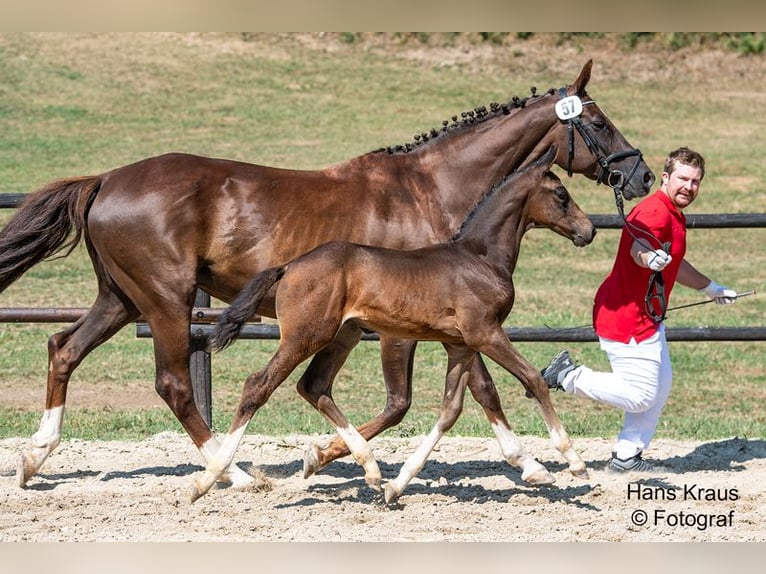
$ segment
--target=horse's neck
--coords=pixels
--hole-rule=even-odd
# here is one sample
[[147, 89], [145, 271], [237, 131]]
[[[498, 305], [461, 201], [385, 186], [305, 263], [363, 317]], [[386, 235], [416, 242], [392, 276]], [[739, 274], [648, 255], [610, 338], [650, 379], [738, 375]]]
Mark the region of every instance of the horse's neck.
[[418, 171], [428, 172], [433, 180], [433, 188], [425, 189], [434, 205], [434, 211], [442, 213], [444, 218], [451, 220], [453, 232], [467, 213], [492, 185], [523, 164], [530, 154], [557, 120], [553, 112], [547, 109], [542, 100], [548, 96], [544, 97], [521, 109], [515, 109], [509, 114], [491, 118], [470, 128], [464, 128], [453, 133], [448, 132], [430, 141], [409, 157], [418, 164]]
[[526, 202], [528, 195], [528, 190], [525, 185], [506, 186], [502, 185], [485, 198], [470, 217], [456, 240], [468, 242], [479, 245], [482, 252], [496, 266], [512, 273], [518, 257], [521, 242], [527, 226], [527, 213]]

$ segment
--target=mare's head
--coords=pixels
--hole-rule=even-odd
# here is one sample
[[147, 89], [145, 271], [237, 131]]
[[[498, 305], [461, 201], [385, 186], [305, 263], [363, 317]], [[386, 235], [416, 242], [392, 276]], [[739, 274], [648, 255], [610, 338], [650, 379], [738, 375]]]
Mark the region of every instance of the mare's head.
[[596, 230], [589, 218], [580, 208], [571, 196], [559, 177], [549, 170], [557, 154], [556, 146], [551, 146], [543, 156], [526, 169], [521, 177], [529, 178], [529, 184], [532, 189], [527, 193], [526, 208], [528, 227], [543, 226], [569, 239], [578, 247], [583, 247], [591, 243], [596, 234]]
[[549, 98], [552, 113], [554, 109], [559, 121], [537, 145], [530, 157], [534, 157], [552, 145], [557, 145], [558, 152], [555, 162], [570, 174], [575, 172], [616, 189], [627, 199], [646, 196], [654, 184], [655, 177], [644, 161], [639, 150], [632, 146], [606, 115], [588, 95], [586, 89], [591, 74], [592, 60], [588, 60], [573, 84], [550, 92]]

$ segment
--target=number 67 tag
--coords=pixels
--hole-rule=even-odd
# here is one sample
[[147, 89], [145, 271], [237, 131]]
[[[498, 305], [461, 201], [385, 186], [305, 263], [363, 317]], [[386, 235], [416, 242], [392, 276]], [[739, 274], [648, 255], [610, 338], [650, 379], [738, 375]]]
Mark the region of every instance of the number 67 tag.
[[583, 107], [581, 99], [578, 96], [574, 95], [563, 98], [555, 104], [555, 110], [557, 115], [560, 120], [568, 120], [577, 117], [582, 113]]

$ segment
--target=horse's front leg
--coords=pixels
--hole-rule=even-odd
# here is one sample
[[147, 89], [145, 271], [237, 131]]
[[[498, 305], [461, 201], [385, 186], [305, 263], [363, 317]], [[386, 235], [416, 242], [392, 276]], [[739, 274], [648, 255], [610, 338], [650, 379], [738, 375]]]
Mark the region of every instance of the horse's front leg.
[[475, 348], [507, 370], [518, 379], [527, 390], [536, 400], [541, 411], [542, 417], [548, 429], [553, 445], [568, 462], [570, 472], [574, 475], [581, 478], [587, 478], [588, 474], [584, 461], [575, 450], [556, 412], [550, 399], [549, 390], [538, 370], [525, 359], [512, 345], [501, 327], [497, 326], [492, 332], [476, 339], [476, 344]]
[[537, 485], [552, 484], [556, 479], [535, 458], [526, 453], [522, 444], [513, 431], [502, 409], [500, 398], [495, 385], [480, 354], [473, 362], [468, 383], [468, 387], [474, 398], [484, 411], [496, 436], [503, 456], [509, 464], [521, 470], [521, 479], [528, 483]]
[[[413, 358], [417, 341], [394, 339], [381, 335], [380, 341], [383, 375], [387, 393], [386, 404], [382, 412], [370, 420], [357, 427], [358, 433], [367, 441], [400, 422], [410, 407]], [[351, 350], [343, 339], [336, 339], [331, 346], [316, 354], [302, 380], [304, 383], [311, 381], [312, 390], [299, 386], [299, 392], [316, 407], [319, 396], [330, 396], [332, 381], [330, 374], [334, 377]], [[312, 444], [307, 452], [304, 462], [304, 477], [308, 477], [334, 460], [350, 453], [349, 447], [341, 436], [336, 436], [324, 449]]]
[[391, 503], [399, 497], [409, 483], [423, 467], [428, 457], [440, 439], [454, 425], [462, 411], [465, 390], [469, 376], [470, 369], [476, 355], [475, 351], [462, 346], [458, 347], [445, 345], [448, 353], [448, 366], [442, 403], [439, 416], [435, 425], [413, 454], [403, 464], [397, 477], [385, 485], [385, 503]]

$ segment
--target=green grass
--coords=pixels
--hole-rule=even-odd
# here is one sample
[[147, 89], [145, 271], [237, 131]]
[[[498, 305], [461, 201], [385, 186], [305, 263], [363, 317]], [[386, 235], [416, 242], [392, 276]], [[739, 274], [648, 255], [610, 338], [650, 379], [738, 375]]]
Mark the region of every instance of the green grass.
[[[571, 82], [592, 51], [595, 63], [589, 91], [657, 173], [667, 151], [684, 143], [706, 154], [709, 168], [700, 197], [689, 213], [766, 212], [766, 165], [761, 161], [766, 139], [758, 111], [763, 105], [763, 86], [742, 76], [763, 77], [763, 56], [739, 56], [731, 66], [685, 74], [683, 82], [667, 71], [666, 57], [642, 38], [635, 49], [644, 49], [648, 74], [633, 73], [599, 43], [610, 39], [551, 36], [547, 52], [533, 58], [529, 39], [510, 36], [486, 40], [495, 47], [494, 60], [454, 64], [448, 56], [411, 60], [409, 48], [442, 49], [433, 38], [400, 38], [385, 50], [377, 48], [378, 36], [354, 35], [353, 42], [283, 35], [191, 34], [0, 34], [0, 181], [5, 192], [30, 191], [57, 177], [95, 173], [168, 151], [184, 151], [291, 168], [323, 167], [383, 146], [403, 143], [465, 109], [528, 94], [532, 84], [542, 90]], [[658, 437], [710, 439], [733, 436], [766, 436], [764, 342], [724, 343], [672, 343], [675, 385], [658, 433]], [[618, 232], [602, 230], [594, 244], [580, 251], [553, 234], [536, 230], [527, 235], [516, 272], [517, 300], [508, 325], [567, 326], [588, 324], [593, 293], [611, 264]], [[25, 436], [35, 432], [45, 396], [46, 340], [60, 325], [0, 325], [0, 372], [9, 385], [39, 396], [39, 408], [20, 408], [0, 397], [0, 437]], [[716, 279], [742, 291], [766, 288], [766, 229], [694, 230], [689, 235], [688, 259]], [[80, 248], [67, 259], [42, 263], [2, 294], [1, 306], [89, 306], [95, 297], [95, 282], [87, 255]], [[90, 355], [76, 372], [71, 387], [122, 393], [120, 384], [152, 392], [154, 374], [151, 341], [136, 339], [131, 326]], [[181, 430], [167, 408], [94, 408], [71, 401], [64, 437], [101, 438], [139, 438], [164, 430]], [[366, 420], [382, 409], [385, 398], [376, 343], [361, 343], [339, 376], [333, 396], [354, 422]], [[276, 343], [243, 341], [214, 358], [214, 427], [225, 430], [245, 375], [266, 363]], [[413, 408], [402, 424], [387, 434], [406, 436], [426, 432], [436, 420], [446, 359], [439, 344], [421, 344], [416, 355]], [[255, 417], [249, 429], [267, 434], [330, 432], [328, 424], [294, 393], [299, 368]], [[757, 295], [725, 309], [712, 304], [671, 314], [667, 325], [764, 325], [766, 298]], [[573, 436], [613, 436], [621, 421], [618, 411], [558, 393], [553, 400]], [[520, 434], [546, 434], [536, 410], [513, 377], [491, 365], [511, 423]], [[576, 177], [566, 183], [588, 213], [614, 213], [611, 190]], [[469, 398], [455, 434], [488, 436], [492, 433], [478, 406]], [[526, 342], [517, 346], [532, 363], [542, 366], [562, 345]], [[609, 368], [597, 344], [569, 345], [579, 360], [596, 368]], [[577, 56], [563, 71], [552, 66], [554, 55], [574, 42], [582, 42]], [[678, 286], [672, 305], [698, 301], [700, 296]]]

